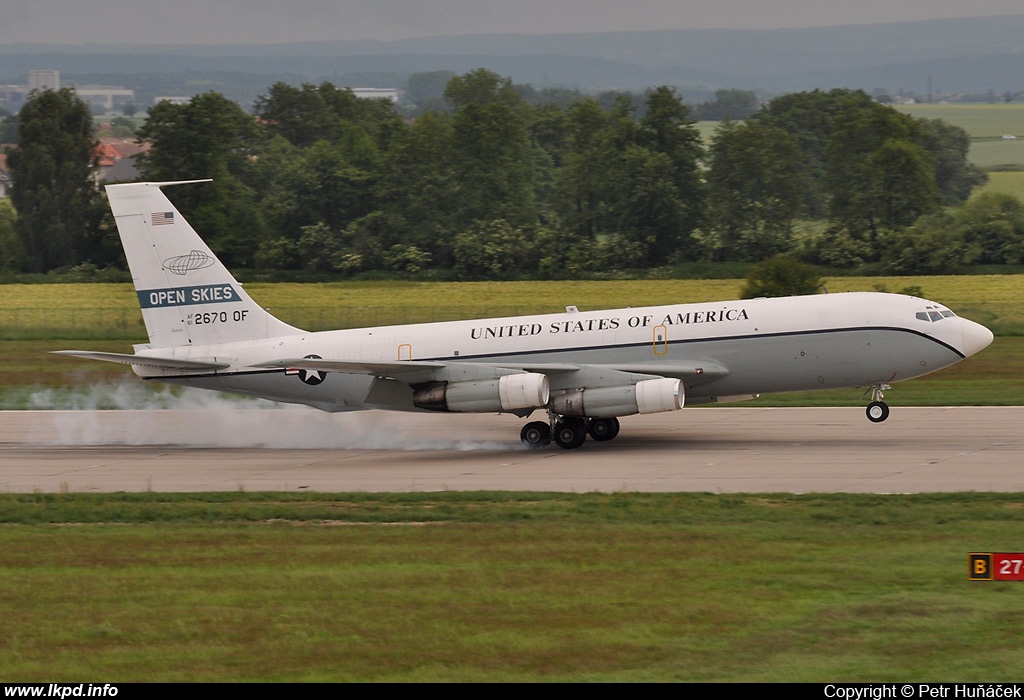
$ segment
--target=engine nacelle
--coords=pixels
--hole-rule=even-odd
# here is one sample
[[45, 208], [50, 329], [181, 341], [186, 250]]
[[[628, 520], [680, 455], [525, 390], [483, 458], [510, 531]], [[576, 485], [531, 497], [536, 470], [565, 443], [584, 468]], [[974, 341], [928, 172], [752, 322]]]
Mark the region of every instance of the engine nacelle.
[[450, 412], [496, 412], [538, 408], [546, 405], [549, 400], [549, 383], [546, 375], [534, 373], [523, 373], [502, 376], [496, 379], [455, 382], [441, 381], [414, 386], [413, 402], [416, 407], [428, 410]]
[[558, 396], [552, 400], [552, 410], [560, 415], [595, 417], [607, 417], [664, 412], [682, 409], [685, 399], [685, 391], [681, 380], [669, 378], [660, 378], [642, 381], [632, 385], [575, 389]]

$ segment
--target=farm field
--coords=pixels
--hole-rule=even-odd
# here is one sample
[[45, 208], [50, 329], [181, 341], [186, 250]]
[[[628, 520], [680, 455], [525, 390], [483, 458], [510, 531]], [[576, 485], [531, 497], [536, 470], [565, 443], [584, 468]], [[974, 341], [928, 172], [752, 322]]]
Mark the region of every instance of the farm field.
[[1024, 168], [1024, 137], [1016, 140], [990, 139], [983, 140], [979, 139], [972, 140], [969, 153], [969, 160], [976, 165], [986, 170], [994, 168]]
[[[1024, 103], [1004, 104], [940, 104], [894, 105], [899, 111], [915, 117], [933, 119], [938, 118], [965, 129], [972, 139], [969, 157], [972, 162], [985, 169], [1000, 166], [1018, 166], [1024, 169]], [[1002, 139], [1003, 134], [1017, 136], [1016, 140]]]
[[1013, 195], [1024, 202], [1024, 170], [1016, 171], [992, 171], [988, 172], [989, 180], [984, 186], [975, 190], [975, 194], [982, 192], [998, 192]]
[[714, 133], [720, 123], [721, 122], [704, 120], [705, 121], [698, 121], [695, 125], [705, 146], [710, 145], [713, 139]]
[[892, 105], [895, 109], [918, 118], [941, 119], [965, 129], [972, 138], [998, 138], [1005, 134], [1013, 134], [1024, 140], [1024, 103], [971, 104], [934, 104]]

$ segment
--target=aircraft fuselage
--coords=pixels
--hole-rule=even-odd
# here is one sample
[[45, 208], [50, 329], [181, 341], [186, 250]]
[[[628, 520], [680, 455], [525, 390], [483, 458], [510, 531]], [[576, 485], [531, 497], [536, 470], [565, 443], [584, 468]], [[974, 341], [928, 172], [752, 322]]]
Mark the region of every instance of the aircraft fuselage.
[[[509, 366], [551, 363], [614, 367], [659, 376], [678, 376], [681, 363], [695, 368], [683, 375], [687, 403], [694, 404], [774, 392], [877, 385], [914, 378], [944, 368], [972, 353], [971, 334], [991, 337], [987, 329], [951, 314], [947, 309], [925, 299], [881, 293], [847, 293], [810, 296], [647, 307], [304, 333], [264, 340], [175, 348], [174, 355], [183, 359], [200, 358], [230, 363], [230, 368], [200, 376], [136, 367], [139, 375], [190, 386], [244, 393], [336, 411], [369, 408], [415, 410], [409, 391], [396, 386], [393, 391], [380, 390], [384, 377], [253, 367], [270, 359], [282, 357], [344, 357], [371, 362], [439, 360], [448, 363], [484, 363]], [[577, 385], [579, 376], [552, 374], [549, 382], [554, 393]]]

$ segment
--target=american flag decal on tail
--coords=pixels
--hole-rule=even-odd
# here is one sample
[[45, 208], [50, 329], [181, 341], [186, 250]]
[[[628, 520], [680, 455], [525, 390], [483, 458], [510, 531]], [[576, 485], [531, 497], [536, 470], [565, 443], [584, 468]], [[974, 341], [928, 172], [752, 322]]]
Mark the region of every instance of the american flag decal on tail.
[[174, 224], [174, 211], [170, 212], [157, 212], [151, 214], [151, 222], [153, 226], [166, 225]]

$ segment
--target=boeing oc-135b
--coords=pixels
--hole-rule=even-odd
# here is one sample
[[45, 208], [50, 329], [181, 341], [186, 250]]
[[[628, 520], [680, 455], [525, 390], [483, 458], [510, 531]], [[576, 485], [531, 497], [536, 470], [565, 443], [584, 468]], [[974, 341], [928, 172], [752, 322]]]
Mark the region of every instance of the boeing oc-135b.
[[687, 405], [748, 399], [763, 393], [846, 387], [871, 387], [867, 418], [878, 423], [889, 415], [881, 394], [893, 383], [928, 374], [975, 354], [992, 343], [992, 332], [934, 302], [909, 296], [879, 293], [850, 293], [590, 311], [568, 307], [565, 313], [315, 332], [306, 332], [282, 322], [255, 303], [166, 197], [160, 188], [184, 182], [113, 184], [106, 189], [132, 275], [149, 338], [133, 355], [70, 350], [66, 354], [128, 364], [143, 378], [312, 406], [329, 412], [369, 409], [510, 413], [523, 418], [540, 411], [547, 419], [527, 423], [521, 430], [522, 443], [537, 448], [553, 441], [565, 448], [579, 448], [587, 439], [610, 440], [620, 431], [618, 417], [678, 410]]

